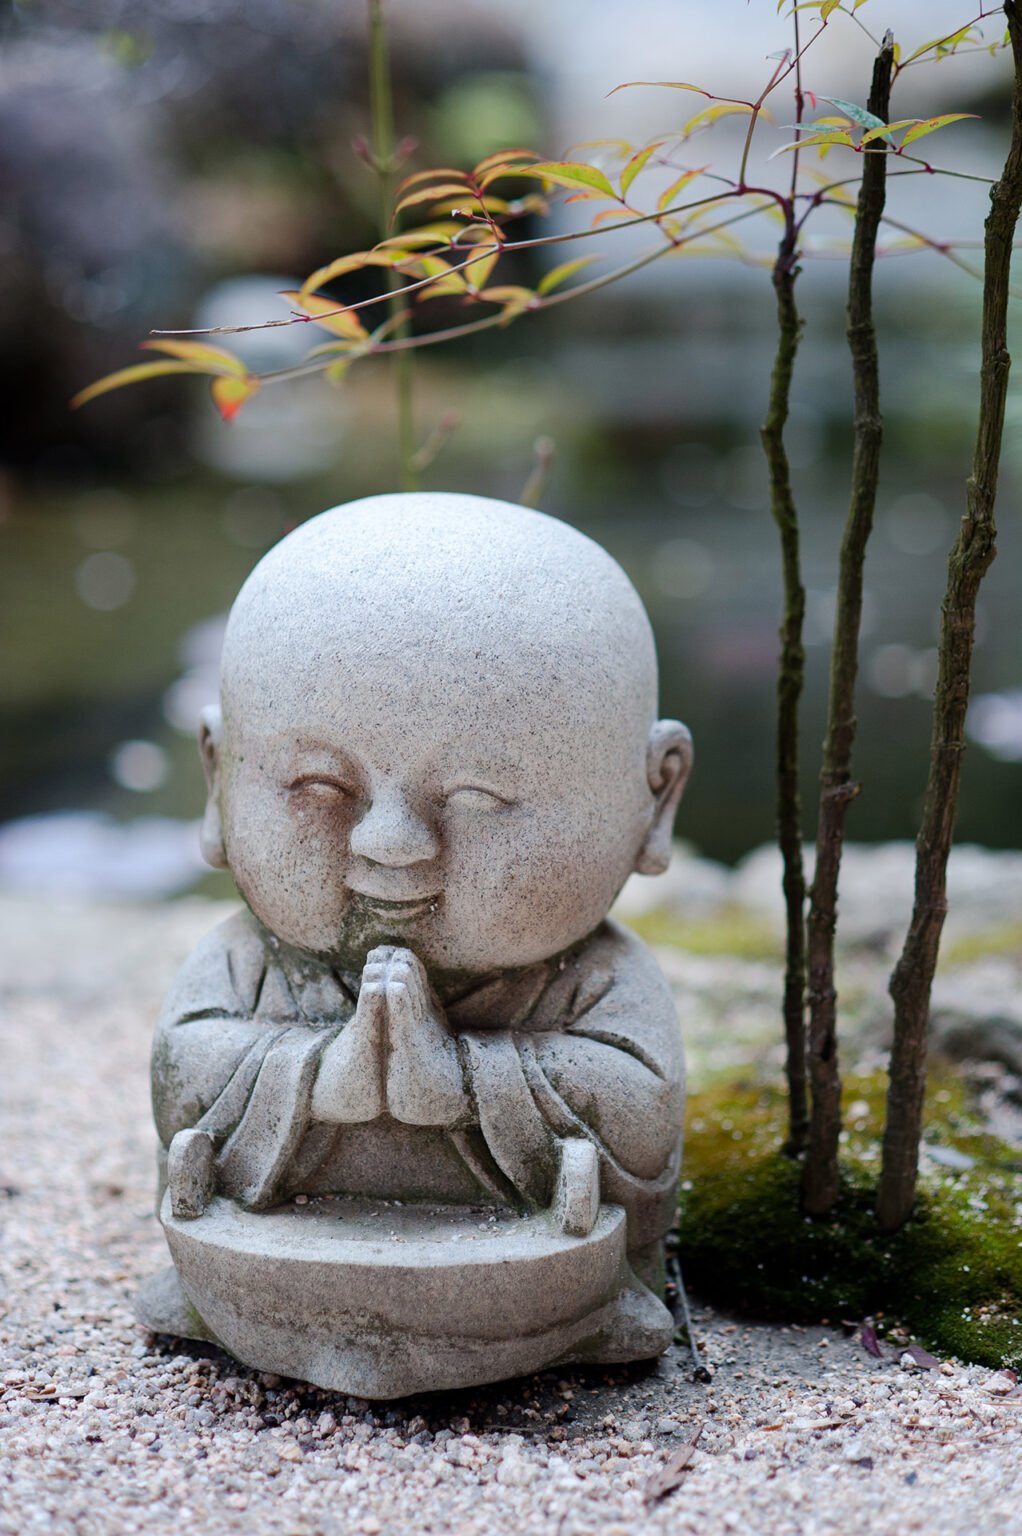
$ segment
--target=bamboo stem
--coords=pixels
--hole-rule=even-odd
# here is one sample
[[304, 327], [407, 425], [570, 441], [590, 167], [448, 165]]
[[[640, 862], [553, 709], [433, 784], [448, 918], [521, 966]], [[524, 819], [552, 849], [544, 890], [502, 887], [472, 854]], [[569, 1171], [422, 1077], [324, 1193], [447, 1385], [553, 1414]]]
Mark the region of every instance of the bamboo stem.
[[1002, 175], [992, 189], [985, 227], [979, 418], [972, 471], [966, 487], [966, 510], [948, 560], [947, 584], [943, 604], [928, 778], [916, 850], [915, 902], [909, 929], [889, 986], [896, 1010], [877, 1214], [882, 1229], [895, 1230], [909, 1218], [914, 1204], [926, 1074], [927, 1036], [931, 990], [946, 909], [946, 867], [952, 841], [965, 745], [964, 727], [969, 695], [977, 593], [996, 551], [995, 503], [1010, 361], [1007, 345], [1007, 313], [1012, 245], [1022, 203], [1022, 17], [1016, 0], [1004, 4], [1014, 64], [1011, 140]]

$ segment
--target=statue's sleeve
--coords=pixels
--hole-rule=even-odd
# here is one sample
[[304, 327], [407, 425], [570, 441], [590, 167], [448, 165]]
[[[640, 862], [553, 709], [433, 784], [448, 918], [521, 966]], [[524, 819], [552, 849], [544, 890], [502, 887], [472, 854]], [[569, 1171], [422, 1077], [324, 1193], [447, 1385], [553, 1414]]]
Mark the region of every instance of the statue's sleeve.
[[630, 1247], [650, 1242], [670, 1227], [675, 1207], [684, 1099], [684, 1064], [680, 1028], [670, 991], [651, 954], [639, 940], [609, 923], [552, 983], [525, 1028], [478, 1034], [469, 1043], [469, 1057], [481, 1129], [498, 1164], [521, 1192], [541, 1203], [550, 1186], [557, 1138], [582, 1135], [595, 1144], [600, 1160], [602, 1198], [625, 1205], [629, 1217]]
[[155, 1123], [164, 1150], [179, 1130], [194, 1127], [210, 1133], [216, 1150], [218, 1189], [254, 1209], [280, 1197], [280, 1185], [309, 1129], [311, 1092], [322, 1051], [336, 1031], [314, 1028], [300, 1020], [279, 968], [269, 963], [260, 937], [240, 915], [213, 931], [199, 945], [175, 980], [157, 1027], [152, 1054], [152, 1088]]

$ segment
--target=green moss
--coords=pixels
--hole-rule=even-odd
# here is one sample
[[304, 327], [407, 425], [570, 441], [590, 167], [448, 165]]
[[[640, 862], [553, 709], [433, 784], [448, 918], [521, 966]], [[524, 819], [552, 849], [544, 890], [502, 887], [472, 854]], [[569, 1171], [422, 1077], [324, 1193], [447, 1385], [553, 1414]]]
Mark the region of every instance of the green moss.
[[970, 1155], [976, 1163], [963, 1171], [936, 1166], [922, 1174], [917, 1215], [901, 1232], [887, 1236], [877, 1231], [873, 1211], [886, 1080], [880, 1076], [850, 1079], [845, 1088], [847, 1130], [842, 1141], [842, 1195], [833, 1217], [817, 1222], [802, 1216], [799, 1206], [800, 1166], [777, 1151], [783, 1134], [784, 1104], [781, 1090], [731, 1082], [692, 1097], [679, 1229], [686, 1279], [711, 1301], [758, 1316], [802, 1323], [875, 1317], [883, 1330], [904, 1329], [935, 1352], [997, 1367], [1022, 1364], [1022, 1161], [970, 1117], [959, 1080], [939, 1074], [930, 1089], [927, 1142]]
[[947, 945], [941, 956], [942, 967], [966, 964], [989, 956], [1006, 954], [1014, 956], [1022, 952], [1022, 923], [1011, 923], [980, 933], [965, 935]]
[[739, 908], [725, 908], [712, 917], [700, 921], [682, 919], [665, 909], [659, 909], [627, 919], [628, 924], [646, 943], [678, 948], [692, 953], [704, 955], [725, 955], [748, 959], [776, 959], [781, 952], [781, 944], [776, 934], [768, 927]]

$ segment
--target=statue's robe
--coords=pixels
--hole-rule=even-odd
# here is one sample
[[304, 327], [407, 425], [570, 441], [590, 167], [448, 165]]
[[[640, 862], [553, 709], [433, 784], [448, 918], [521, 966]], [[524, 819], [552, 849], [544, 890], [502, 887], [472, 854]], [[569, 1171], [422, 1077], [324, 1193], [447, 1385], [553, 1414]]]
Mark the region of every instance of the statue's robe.
[[359, 1124], [318, 1124], [311, 1113], [312, 1092], [322, 1052], [354, 1017], [359, 981], [286, 947], [243, 910], [216, 929], [197, 947], [175, 982], [157, 1029], [153, 1053], [153, 1100], [163, 1159], [175, 1133], [191, 1126], [210, 1132], [216, 1149], [217, 1189], [252, 1210], [264, 1209], [298, 1194], [342, 1194], [542, 1208], [551, 1201], [562, 1138], [585, 1136], [598, 1150], [602, 1200], [625, 1207], [629, 1252], [644, 1271], [674, 1217], [684, 1090], [681, 1036], [671, 996], [653, 957], [636, 937], [609, 921], [567, 953], [517, 972], [483, 981], [444, 1003], [464, 1068], [469, 1106], [463, 1123], [451, 1128], [407, 1126], [388, 1116]]

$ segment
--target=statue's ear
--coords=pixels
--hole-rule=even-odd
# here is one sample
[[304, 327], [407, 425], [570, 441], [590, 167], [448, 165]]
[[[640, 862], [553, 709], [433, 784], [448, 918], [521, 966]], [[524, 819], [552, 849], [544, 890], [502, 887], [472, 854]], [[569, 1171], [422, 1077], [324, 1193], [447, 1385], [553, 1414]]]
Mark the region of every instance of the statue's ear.
[[654, 797], [654, 808], [650, 825], [636, 861], [636, 872], [648, 875], [661, 874], [667, 869], [671, 855], [673, 823], [680, 798], [691, 769], [693, 756], [691, 736], [685, 725], [673, 720], [660, 720], [652, 727], [647, 752], [647, 771], [649, 785]]
[[220, 784], [222, 723], [219, 706], [211, 705], [202, 710], [198, 734], [198, 744], [207, 786], [207, 803], [200, 829], [200, 846], [204, 859], [215, 868], [227, 868], [227, 863], [220, 809]]

